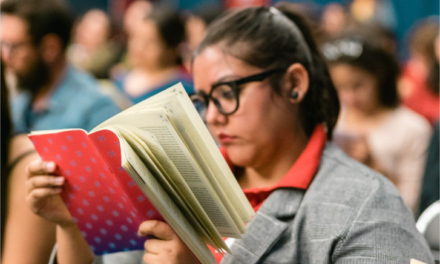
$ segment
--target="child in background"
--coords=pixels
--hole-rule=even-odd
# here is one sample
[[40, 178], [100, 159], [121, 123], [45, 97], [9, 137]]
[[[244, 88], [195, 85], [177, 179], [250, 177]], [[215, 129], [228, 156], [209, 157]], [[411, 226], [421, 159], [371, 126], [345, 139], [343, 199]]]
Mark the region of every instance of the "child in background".
[[428, 122], [422, 117], [404, 106], [400, 106], [396, 84], [399, 72], [399, 67], [393, 56], [382, 48], [373, 45], [356, 36], [346, 36], [323, 45], [323, 54], [329, 62], [331, 75], [339, 95], [342, 107], [338, 122], [335, 131], [335, 140], [350, 156], [387, 176], [396, 186], [400, 192], [406, 205], [416, 214], [419, 200], [423, 170], [426, 158], [426, 152], [431, 132], [431, 128]]

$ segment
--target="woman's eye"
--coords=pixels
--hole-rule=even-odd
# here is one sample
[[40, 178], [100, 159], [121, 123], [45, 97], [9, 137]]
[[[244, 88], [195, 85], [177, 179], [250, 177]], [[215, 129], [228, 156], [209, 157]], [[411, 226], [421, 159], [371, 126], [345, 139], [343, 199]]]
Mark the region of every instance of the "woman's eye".
[[229, 100], [233, 100], [235, 97], [233, 91], [223, 91], [222, 93], [222, 97], [225, 99]]

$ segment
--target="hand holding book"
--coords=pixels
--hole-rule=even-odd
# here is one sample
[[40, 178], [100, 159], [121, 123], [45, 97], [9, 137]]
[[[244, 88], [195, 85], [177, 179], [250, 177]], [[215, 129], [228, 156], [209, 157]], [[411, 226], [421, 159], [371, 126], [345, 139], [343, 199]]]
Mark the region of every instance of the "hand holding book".
[[[42, 217], [58, 225], [62, 229], [74, 229], [74, 232], [78, 232], [76, 225], [73, 219], [59, 195], [62, 191], [65, 177], [52, 175], [56, 172], [56, 163], [37, 160], [30, 164], [28, 168], [29, 176], [27, 183], [27, 200], [33, 212]], [[142, 237], [149, 235], [157, 239], [148, 239], [144, 244], [145, 252], [143, 260], [147, 263], [162, 263], [165, 259], [167, 263], [196, 263], [197, 261], [185, 245], [179, 238], [168, 224], [160, 221], [149, 220], [143, 222], [139, 227], [138, 233]], [[91, 254], [86, 258], [88, 250], [76, 253], [70, 248], [68, 253], [87, 259], [94, 258]], [[88, 247], [87, 242], [79, 236], [77, 240], [72, 241], [77, 247], [84, 248]], [[76, 236], [67, 233], [65, 237], [59, 236], [58, 241], [64, 244], [60, 240], [71, 240]], [[75, 257], [74, 263], [83, 263]], [[84, 261], [85, 264], [91, 261]]]
[[154, 220], [165, 221], [195, 257], [202, 263], [215, 263], [207, 244], [222, 252], [230, 251], [221, 237], [231, 237], [240, 238], [245, 231], [244, 224], [250, 221], [254, 212], [223, 158], [210, 134], [181, 85], [176, 85], [130, 108], [101, 124], [89, 133], [79, 130], [37, 131], [29, 136], [43, 160], [56, 162], [59, 168], [58, 173], [67, 179], [61, 196], [79, 229], [76, 233], [82, 235], [95, 253], [99, 255], [114, 252], [144, 249], [145, 239], [137, 234], [138, 227], [146, 220]]
[[56, 176], [52, 175], [56, 172], [56, 164], [53, 162], [46, 162], [39, 160], [37, 160], [29, 164], [28, 168], [29, 176], [26, 183], [27, 193], [27, 201], [32, 211], [36, 214], [49, 221], [61, 226], [66, 226], [75, 224], [71, 215], [67, 209], [64, 203], [59, 195], [62, 191], [65, 178], [61, 176]]

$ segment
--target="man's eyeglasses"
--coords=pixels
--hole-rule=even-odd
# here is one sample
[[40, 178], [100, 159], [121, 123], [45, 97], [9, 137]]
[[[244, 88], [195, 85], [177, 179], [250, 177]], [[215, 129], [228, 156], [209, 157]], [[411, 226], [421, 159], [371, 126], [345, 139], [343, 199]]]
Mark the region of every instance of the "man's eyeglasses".
[[29, 43], [31, 41], [24, 41], [13, 43], [14, 42], [5, 41], [1, 41], [0, 44], [0, 48], [2, 52], [7, 52], [8, 54], [12, 54]]
[[209, 94], [199, 91], [195, 93], [190, 95], [190, 97], [196, 108], [203, 117], [204, 117], [210, 101], [212, 101], [220, 113], [224, 115], [230, 115], [236, 112], [239, 106], [239, 94], [238, 87], [246, 83], [252, 82], [263, 81], [268, 77], [273, 74], [283, 72], [287, 69], [274, 69], [233, 81], [221, 82], [213, 85], [211, 89]]
[[364, 47], [362, 42], [354, 40], [344, 39], [342, 40], [338, 40], [333, 42], [329, 42], [325, 43], [322, 47], [322, 53], [328, 61], [334, 61], [338, 60], [343, 57], [346, 57], [351, 59], [355, 59], [359, 57], [363, 52]]

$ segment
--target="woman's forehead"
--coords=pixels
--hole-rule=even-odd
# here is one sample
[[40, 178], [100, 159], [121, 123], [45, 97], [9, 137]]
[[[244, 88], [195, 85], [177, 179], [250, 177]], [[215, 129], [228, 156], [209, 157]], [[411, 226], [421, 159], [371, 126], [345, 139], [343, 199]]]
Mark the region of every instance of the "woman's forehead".
[[216, 82], [220, 81], [225, 78], [234, 77], [244, 77], [258, 72], [262, 69], [250, 65], [241, 60], [230, 55], [225, 52], [219, 47], [213, 46], [214, 47], [209, 47], [204, 50], [194, 59], [193, 68], [193, 76], [196, 87], [200, 83], [204, 85], [208, 84], [209, 86]]

